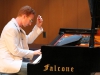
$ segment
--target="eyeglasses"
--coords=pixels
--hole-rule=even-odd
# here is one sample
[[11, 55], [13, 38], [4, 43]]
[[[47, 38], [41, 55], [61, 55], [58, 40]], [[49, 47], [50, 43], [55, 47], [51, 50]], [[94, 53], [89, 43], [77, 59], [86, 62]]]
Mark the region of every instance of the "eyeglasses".
[[29, 18], [29, 19], [32, 24], [33, 20]]

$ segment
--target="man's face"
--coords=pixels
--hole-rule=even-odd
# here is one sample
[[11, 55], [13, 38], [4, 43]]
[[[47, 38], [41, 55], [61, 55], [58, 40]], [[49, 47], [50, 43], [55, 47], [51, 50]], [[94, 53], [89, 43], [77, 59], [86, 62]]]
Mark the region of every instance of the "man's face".
[[31, 14], [28, 16], [24, 15], [23, 23], [22, 21], [23, 27], [25, 27], [31, 25], [33, 21], [34, 17], [34, 16], [35, 15]]

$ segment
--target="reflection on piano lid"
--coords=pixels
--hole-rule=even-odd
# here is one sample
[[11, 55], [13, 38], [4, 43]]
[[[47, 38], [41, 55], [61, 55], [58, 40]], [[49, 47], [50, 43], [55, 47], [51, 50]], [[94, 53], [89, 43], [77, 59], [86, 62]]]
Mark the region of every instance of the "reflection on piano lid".
[[82, 37], [82, 35], [72, 35], [67, 37], [63, 37], [57, 42], [56, 46], [61, 46], [75, 42], [79, 41]]

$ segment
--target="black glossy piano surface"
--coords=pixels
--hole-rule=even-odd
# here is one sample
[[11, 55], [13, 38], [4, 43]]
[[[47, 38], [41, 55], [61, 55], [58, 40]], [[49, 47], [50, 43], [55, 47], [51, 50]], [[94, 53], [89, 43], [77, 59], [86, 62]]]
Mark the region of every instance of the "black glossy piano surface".
[[41, 61], [37, 64], [33, 65], [34, 64], [28, 64], [28, 75], [89, 75], [93, 72], [100, 72], [100, 49], [99, 47], [91, 48], [87, 47], [83, 47], [67, 46], [42, 46], [41, 49], [42, 53], [42, 57]]

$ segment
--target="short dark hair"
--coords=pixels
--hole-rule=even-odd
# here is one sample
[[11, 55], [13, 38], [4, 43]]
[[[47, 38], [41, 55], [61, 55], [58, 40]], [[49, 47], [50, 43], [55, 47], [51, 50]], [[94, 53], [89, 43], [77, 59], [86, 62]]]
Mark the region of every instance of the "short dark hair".
[[27, 6], [23, 6], [20, 10], [19, 9], [18, 16], [22, 16], [24, 14], [27, 16], [31, 15], [29, 14], [34, 14], [35, 16], [35, 10], [30, 7], [31, 6], [25, 5]]

